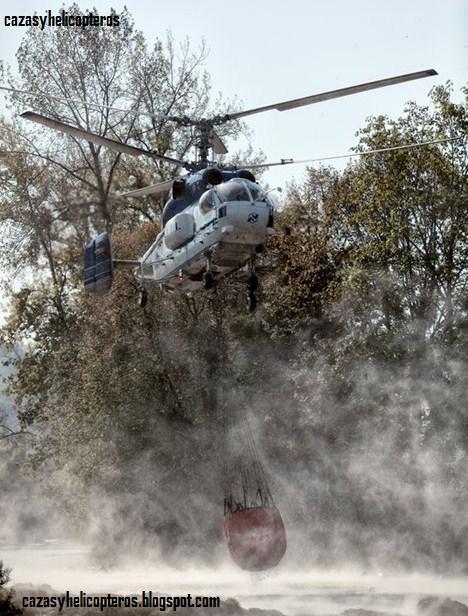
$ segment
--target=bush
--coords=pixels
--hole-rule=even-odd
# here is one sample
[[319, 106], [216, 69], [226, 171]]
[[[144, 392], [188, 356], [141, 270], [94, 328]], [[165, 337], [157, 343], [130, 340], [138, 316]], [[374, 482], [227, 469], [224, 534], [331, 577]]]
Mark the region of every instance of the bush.
[[0, 561], [0, 614], [3, 616], [15, 616], [19, 615], [23, 613], [23, 611], [12, 604], [13, 593], [5, 588], [4, 587], [10, 580], [11, 569], [4, 568], [3, 561]]

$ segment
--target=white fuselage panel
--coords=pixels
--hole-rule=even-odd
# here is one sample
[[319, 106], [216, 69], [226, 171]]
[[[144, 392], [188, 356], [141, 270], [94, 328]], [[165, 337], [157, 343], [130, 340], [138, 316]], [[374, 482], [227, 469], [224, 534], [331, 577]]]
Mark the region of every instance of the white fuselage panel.
[[[170, 221], [144, 256], [137, 274], [143, 283], [151, 282], [163, 285], [186, 292], [194, 291], [202, 286], [202, 274], [209, 266], [215, 277], [222, 277], [244, 266], [256, 253], [256, 247], [263, 244], [267, 236], [274, 232], [268, 225], [271, 221], [272, 205], [264, 199], [256, 201], [228, 201], [218, 204], [207, 211], [203, 211], [198, 202], [189, 206], [174, 218], [181, 217], [180, 231], [175, 222]], [[190, 219], [193, 220], [194, 233], [181, 246], [170, 248], [179, 240], [173, 240], [186, 234]], [[171, 241], [166, 241], [166, 233]]]

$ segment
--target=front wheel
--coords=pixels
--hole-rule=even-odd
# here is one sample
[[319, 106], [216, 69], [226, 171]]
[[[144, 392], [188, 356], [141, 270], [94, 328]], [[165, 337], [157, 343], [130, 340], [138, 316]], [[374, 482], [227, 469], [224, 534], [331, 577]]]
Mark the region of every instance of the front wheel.
[[254, 312], [257, 306], [257, 300], [255, 295], [252, 291], [247, 294], [247, 308], [250, 313]]
[[208, 271], [203, 274], [203, 289], [208, 290], [212, 289], [215, 285], [215, 279], [212, 273]]
[[148, 294], [147, 290], [143, 287], [140, 287], [138, 293], [138, 297], [137, 302], [138, 300], [138, 305], [143, 308], [146, 306], [148, 299]]
[[258, 288], [258, 279], [256, 275], [255, 274], [251, 274], [248, 280], [248, 290], [250, 293], [254, 293]]

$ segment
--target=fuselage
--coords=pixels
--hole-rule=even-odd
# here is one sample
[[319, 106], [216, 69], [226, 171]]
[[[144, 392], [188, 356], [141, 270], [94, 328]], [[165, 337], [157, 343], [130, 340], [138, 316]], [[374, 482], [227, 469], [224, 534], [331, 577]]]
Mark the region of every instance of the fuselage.
[[255, 182], [245, 177], [238, 177], [235, 172], [223, 171], [221, 182], [213, 186], [207, 184], [202, 172], [193, 175], [187, 180], [183, 197], [169, 199], [163, 217], [164, 227], [143, 257], [137, 275], [143, 284], [151, 282], [185, 292], [192, 292], [201, 287], [204, 272], [210, 271], [217, 280], [238, 270], [253, 260], [257, 252], [261, 249], [267, 236], [273, 233], [273, 207], [264, 190]]

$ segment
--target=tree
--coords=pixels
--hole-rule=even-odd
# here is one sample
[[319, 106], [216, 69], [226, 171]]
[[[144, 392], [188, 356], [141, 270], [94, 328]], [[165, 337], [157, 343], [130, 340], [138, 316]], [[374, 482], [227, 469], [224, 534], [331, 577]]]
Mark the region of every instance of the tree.
[[22, 610], [18, 608], [12, 604], [13, 594], [11, 591], [6, 591], [3, 587], [10, 581], [10, 577], [11, 569], [4, 568], [2, 560], [0, 562], [0, 607], [1, 613], [7, 616], [14, 616], [22, 614]]
[[[275, 239], [279, 267], [272, 275], [268, 298], [268, 327], [275, 336], [287, 335], [288, 355], [282, 387], [293, 394], [287, 404], [289, 425], [302, 427], [294, 435], [297, 454], [287, 458], [304, 480], [298, 507], [311, 519], [327, 520], [328, 533], [320, 522], [304, 531], [323, 554], [333, 552], [334, 536], [347, 544], [352, 560], [373, 557], [361, 547], [384, 536], [388, 545], [398, 545], [398, 529], [414, 541], [400, 552], [402, 564], [431, 561], [436, 557], [448, 567], [457, 567], [467, 549], [463, 527], [453, 510], [468, 499], [468, 487], [463, 469], [467, 458], [467, 418], [462, 394], [466, 389], [466, 286], [467, 265], [466, 168], [466, 105], [450, 102], [450, 86], [432, 91], [433, 110], [410, 104], [403, 118], [392, 121], [384, 117], [373, 118], [361, 132], [360, 150], [452, 137], [459, 140], [426, 148], [389, 152], [363, 158], [340, 174], [327, 169], [308, 169], [304, 184], [291, 186], [282, 218], [292, 234]], [[429, 546], [417, 521], [424, 516], [436, 540]], [[314, 493], [306, 485], [317, 476], [324, 480]], [[280, 420], [280, 410], [271, 412], [286, 433], [291, 434]], [[442, 512], [429, 496], [436, 493]]]
[[[1, 150], [10, 154], [5, 160], [1, 182], [0, 218], [5, 232], [3, 265], [23, 281], [4, 287], [11, 302], [10, 318], [2, 330], [2, 340], [10, 350], [19, 342], [24, 346], [8, 388], [14, 398], [23, 429], [32, 426], [35, 438], [29, 452], [29, 469], [48, 470], [48, 490], [64, 503], [76, 523], [85, 525], [92, 512], [59, 490], [65, 477], [76, 485], [75, 496], [93, 491], [122, 502], [122, 490], [127, 489], [125, 508], [131, 508], [131, 500], [152, 494], [153, 506], [136, 508], [142, 525], [165, 541], [167, 511], [172, 502], [162, 506], [158, 496], [163, 478], [179, 477], [179, 497], [182, 502], [190, 485], [200, 481], [196, 470], [207, 463], [201, 452], [223, 447], [215, 438], [217, 417], [214, 385], [221, 365], [217, 351], [223, 340], [221, 307], [230, 294], [199, 300], [172, 300], [156, 291], [144, 312], [135, 305], [135, 280], [119, 272], [111, 295], [99, 302], [82, 294], [79, 266], [83, 245], [96, 228], [113, 229], [113, 243], [122, 258], [137, 258], [158, 233], [159, 200], [149, 199], [139, 206], [126, 206], [112, 196], [127, 185], [129, 172], [141, 183], [169, 177], [176, 171], [164, 164], [138, 164], [100, 146], [15, 125], [4, 119], [0, 132]], [[122, 29], [67, 30], [63, 35], [52, 29], [40, 38], [31, 28], [18, 52], [20, 88], [44, 93], [44, 98], [31, 97], [30, 104], [35, 110], [92, 131], [179, 157], [184, 156], [195, 138], [189, 129], [177, 130], [158, 114], [205, 115], [210, 104], [208, 75], [203, 71], [204, 45], [194, 54], [185, 41], [178, 55], [172, 38], [149, 49], [142, 35], [135, 30], [129, 13], [122, 13]], [[128, 114], [84, 107], [78, 102], [84, 100], [124, 108], [131, 102]], [[138, 462], [155, 470], [153, 477], [135, 471]], [[131, 517], [122, 532], [134, 546]], [[232, 106], [219, 100], [214, 103], [214, 112], [229, 111]], [[235, 123], [222, 135], [236, 137], [242, 127]], [[18, 96], [11, 97], [13, 111], [22, 105]], [[63, 99], [52, 107], [46, 94]], [[185, 532], [171, 540], [174, 546], [183, 541]], [[211, 492], [216, 500], [216, 482]], [[74, 4], [68, 13], [79, 10]]]
[[399, 144], [435, 139], [451, 138], [456, 140], [438, 146], [397, 151], [362, 159], [360, 164], [349, 170], [346, 181], [350, 183], [350, 198], [346, 205], [353, 213], [350, 219], [350, 229], [355, 237], [357, 262], [375, 264], [389, 285], [388, 292], [381, 295], [383, 324], [387, 329], [410, 325], [416, 338], [454, 336], [457, 322], [462, 316], [467, 267], [467, 224], [465, 203], [468, 187], [466, 180], [466, 136], [467, 124], [466, 105], [450, 103], [450, 86], [432, 90], [433, 111], [410, 104], [403, 118], [393, 122], [380, 117], [373, 120], [362, 132], [361, 148], [379, 148], [381, 143]]

